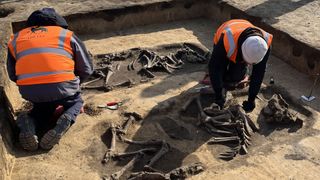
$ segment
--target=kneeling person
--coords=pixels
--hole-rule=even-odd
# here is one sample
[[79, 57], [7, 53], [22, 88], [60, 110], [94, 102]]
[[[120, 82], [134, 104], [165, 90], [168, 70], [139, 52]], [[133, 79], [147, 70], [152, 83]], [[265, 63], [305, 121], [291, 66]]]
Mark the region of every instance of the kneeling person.
[[[14, 34], [11, 38], [8, 44], [8, 49], [7, 68], [10, 79], [16, 83], [23, 98], [33, 103], [33, 108], [29, 114], [24, 117], [18, 118], [17, 123], [20, 130], [19, 139], [23, 148], [30, 151], [38, 149], [38, 143], [44, 149], [51, 149], [61, 138], [75, 121], [83, 105], [83, 101], [80, 92], [80, 83], [82, 82], [92, 74], [93, 70], [92, 62], [83, 43], [77, 37], [73, 32], [67, 29], [68, 25], [64, 18], [57, 14], [53, 8], [45, 8], [44, 9], [33, 12], [28, 19], [26, 28]], [[50, 129], [45, 129], [52, 121], [52, 117], [58, 106], [63, 106], [64, 111], [57, 121], [54, 121]], [[45, 131], [42, 139], [38, 142], [37, 132]]]

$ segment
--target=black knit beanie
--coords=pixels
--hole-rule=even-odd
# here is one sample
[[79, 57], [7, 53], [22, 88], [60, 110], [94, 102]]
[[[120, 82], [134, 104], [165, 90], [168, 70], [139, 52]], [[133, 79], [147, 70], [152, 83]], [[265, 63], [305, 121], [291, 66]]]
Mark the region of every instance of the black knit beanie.
[[44, 9], [34, 11], [29, 17], [27, 21], [27, 27], [36, 26], [59, 26], [66, 29], [68, 28], [68, 25], [65, 19], [57, 13], [56, 13], [55, 9], [51, 8], [42, 8]]

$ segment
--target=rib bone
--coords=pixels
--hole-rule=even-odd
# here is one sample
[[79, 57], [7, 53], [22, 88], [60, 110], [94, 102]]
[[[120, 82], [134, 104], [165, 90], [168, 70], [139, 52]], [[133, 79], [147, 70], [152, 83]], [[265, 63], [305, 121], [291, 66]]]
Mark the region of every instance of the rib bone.
[[233, 141], [238, 141], [241, 139], [237, 136], [231, 136], [229, 137], [215, 137], [211, 138], [208, 142], [209, 144], [212, 143], [226, 142]]

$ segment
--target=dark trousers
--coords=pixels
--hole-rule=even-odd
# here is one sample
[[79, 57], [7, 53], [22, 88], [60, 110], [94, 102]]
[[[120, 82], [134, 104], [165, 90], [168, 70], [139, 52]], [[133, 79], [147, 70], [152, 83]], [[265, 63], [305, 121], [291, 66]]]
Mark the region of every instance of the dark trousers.
[[230, 63], [226, 72], [225, 73], [224, 78], [224, 82], [229, 83], [237, 83], [243, 80], [245, 76], [248, 72], [248, 65], [244, 63], [240, 63], [234, 64], [235, 63]]
[[[246, 63], [242, 63], [236, 62], [238, 63], [232, 63], [230, 60], [226, 59], [224, 60], [229, 61], [227, 68], [224, 71], [222, 77], [223, 75], [223, 83], [224, 85], [228, 83], [238, 83], [243, 80], [246, 74], [249, 74], [249, 67]], [[213, 64], [214, 59], [211, 59], [209, 62], [208, 67], [209, 69], [213, 69], [214, 63]]]
[[56, 125], [57, 117], [55, 120], [54, 116], [54, 113], [56, 110], [58, 106], [63, 106], [64, 111], [63, 114], [67, 114], [67, 115], [72, 118], [70, 119], [72, 123], [74, 123], [76, 119], [76, 118], [80, 113], [81, 109], [83, 105], [83, 101], [80, 93], [78, 93], [74, 95], [63, 99], [50, 102], [34, 103], [33, 104], [33, 108], [29, 114], [29, 115], [35, 119], [35, 123], [37, 134], [43, 135], [45, 133]]

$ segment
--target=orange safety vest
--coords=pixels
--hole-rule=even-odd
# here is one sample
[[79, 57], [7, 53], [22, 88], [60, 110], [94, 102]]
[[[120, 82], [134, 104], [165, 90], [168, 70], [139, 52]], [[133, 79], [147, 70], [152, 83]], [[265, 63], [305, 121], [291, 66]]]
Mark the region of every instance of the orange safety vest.
[[224, 34], [224, 39], [223, 37], [224, 45], [225, 49], [227, 53], [227, 57], [233, 62], [236, 63], [236, 59], [238, 52], [238, 40], [241, 34], [245, 29], [250, 28], [256, 28], [260, 30], [261, 30], [262, 34], [268, 45], [268, 47], [270, 47], [272, 42], [273, 36], [274, 35], [270, 34], [259, 28], [250, 23], [249, 21], [240, 19], [234, 19], [226, 22], [219, 27], [214, 37], [214, 44], [216, 45], [218, 42], [222, 34]]
[[75, 79], [74, 69], [75, 65], [73, 58], [73, 53], [71, 45], [71, 40], [73, 32], [58, 26], [41, 26], [39, 27], [28, 27], [11, 36], [11, 38], [8, 44], [9, 49], [16, 61], [16, 67], [17, 85], [31, 85], [40, 84], [57, 83]]

